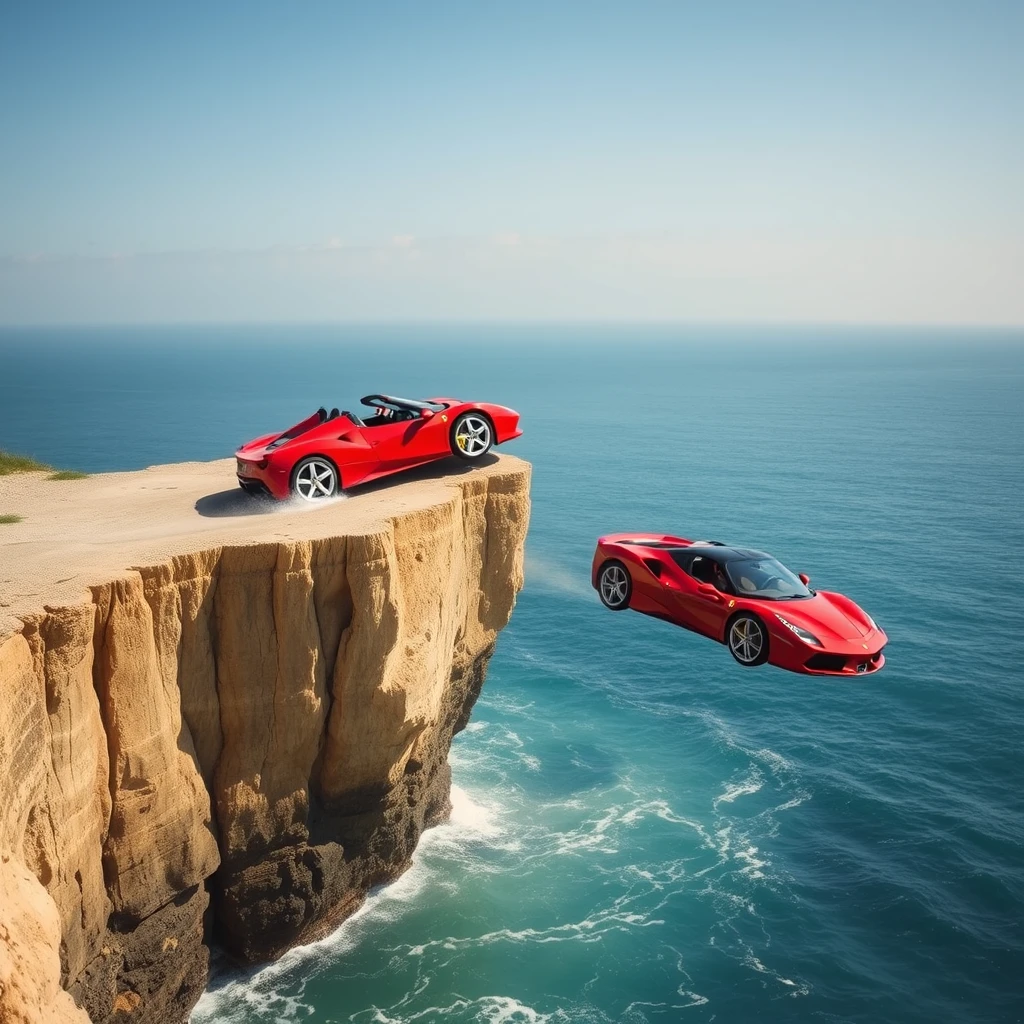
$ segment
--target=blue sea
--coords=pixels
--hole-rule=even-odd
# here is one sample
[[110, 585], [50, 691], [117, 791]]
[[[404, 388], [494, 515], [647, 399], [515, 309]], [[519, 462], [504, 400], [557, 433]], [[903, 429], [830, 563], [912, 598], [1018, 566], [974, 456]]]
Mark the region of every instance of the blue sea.
[[[263, 327], [5, 331], [0, 334], [0, 446], [64, 467], [100, 471], [227, 456], [245, 438], [295, 422], [320, 405], [354, 408], [362, 393], [451, 394], [497, 401], [520, 410], [525, 436], [507, 447], [535, 467], [526, 583], [469, 726], [452, 747], [454, 818], [425, 835], [412, 868], [330, 937], [255, 973], [221, 971], [193, 1014], [194, 1024], [287, 1022], [502, 1022], [1003, 1022], [1024, 1020], [1024, 333], [925, 329], [569, 327]], [[862, 604], [890, 635], [886, 668], [873, 678], [833, 681], [738, 666], [724, 647], [651, 618], [606, 612], [588, 583], [595, 538], [602, 533], [635, 528], [751, 544]]]

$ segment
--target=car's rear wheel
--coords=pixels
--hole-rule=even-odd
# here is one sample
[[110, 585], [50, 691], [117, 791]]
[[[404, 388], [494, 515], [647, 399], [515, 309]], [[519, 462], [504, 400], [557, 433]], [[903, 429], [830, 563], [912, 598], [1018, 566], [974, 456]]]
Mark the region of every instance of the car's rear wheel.
[[317, 501], [337, 496], [340, 492], [340, 481], [337, 469], [331, 461], [321, 456], [312, 456], [302, 460], [296, 465], [292, 477], [292, 494], [308, 501]]
[[468, 461], [474, 461], [483, 457], [493, 445], [493, 428], [488, 418], [477, 412], [468, 412], [458, 417], [453, 426], [451, 434], [451, 445], [453, 454]]
[[632, 585], [631, 577], [625, 567], [620, 561], [612, 560], [607, 562], [601, 567], [598, 577], [598, 590], [602, 603], [611, 610], [616, 611], [628, 609], [631, 597]]
[[740, 613], [731, 620], [727, 628], [727, 644], [734, 658], [742, 665], [751, 667], [763, 664], [768, 659], [769, 645], [767, 631], [764, 625], [755, 615], [748, 613]]

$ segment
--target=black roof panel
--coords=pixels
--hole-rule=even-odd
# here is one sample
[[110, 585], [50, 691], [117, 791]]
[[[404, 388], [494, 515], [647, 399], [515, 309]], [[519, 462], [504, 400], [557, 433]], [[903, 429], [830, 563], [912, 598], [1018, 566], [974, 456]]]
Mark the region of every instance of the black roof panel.
[[753, 558], [770, 557], [764, 552], [752, 549], [723, 545], [700, 544], [698, 543], [679, 550], [702, 553], [714, 557], [723, 562]]

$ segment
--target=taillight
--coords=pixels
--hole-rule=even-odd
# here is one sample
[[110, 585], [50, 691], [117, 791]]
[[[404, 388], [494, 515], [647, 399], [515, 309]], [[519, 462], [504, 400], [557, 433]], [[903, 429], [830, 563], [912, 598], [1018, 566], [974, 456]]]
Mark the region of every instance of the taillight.
[[257, 463], [258, 468], [262, 469], [266, 469], [269, 463], [268, 458], [264, 458]]

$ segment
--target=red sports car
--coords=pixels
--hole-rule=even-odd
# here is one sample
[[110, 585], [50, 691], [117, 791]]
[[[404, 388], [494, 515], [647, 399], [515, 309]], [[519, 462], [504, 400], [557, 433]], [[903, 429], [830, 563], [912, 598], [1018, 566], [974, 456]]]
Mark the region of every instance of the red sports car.
[[876, 672], [884, 665], [883, 649], [888, 636], [850, 599], [838, 593], [810, 590], [807, 575], [795, 575], [772, 557], [762, 552], [711, 541], [693, 541], [668, 535], [617, 534], [599, 538], [593, 563], [592, 582], [605, 606], [616, 611], [630, 608], [708, 636], [727, 645], [735, 659], [745, 667], [768, 663], [798, 673], [845, 676]]
[[506, 407], [485, 403], [469, 403], [449, 398], [434, 398], [420, 401], [372, 394], [360, 400], [374, 411], [364, 419], [352, 412], [322, 409], [286, 431], [265, 435], [243, 445], [236, 453], [238, 482], [247, 491], [282, 499], [295, 495], [310, 501], [331, 498], [347, 488], [452, 455], [472, 462], [483, 458], [492, 446], [521, 436], [518, 413]]

